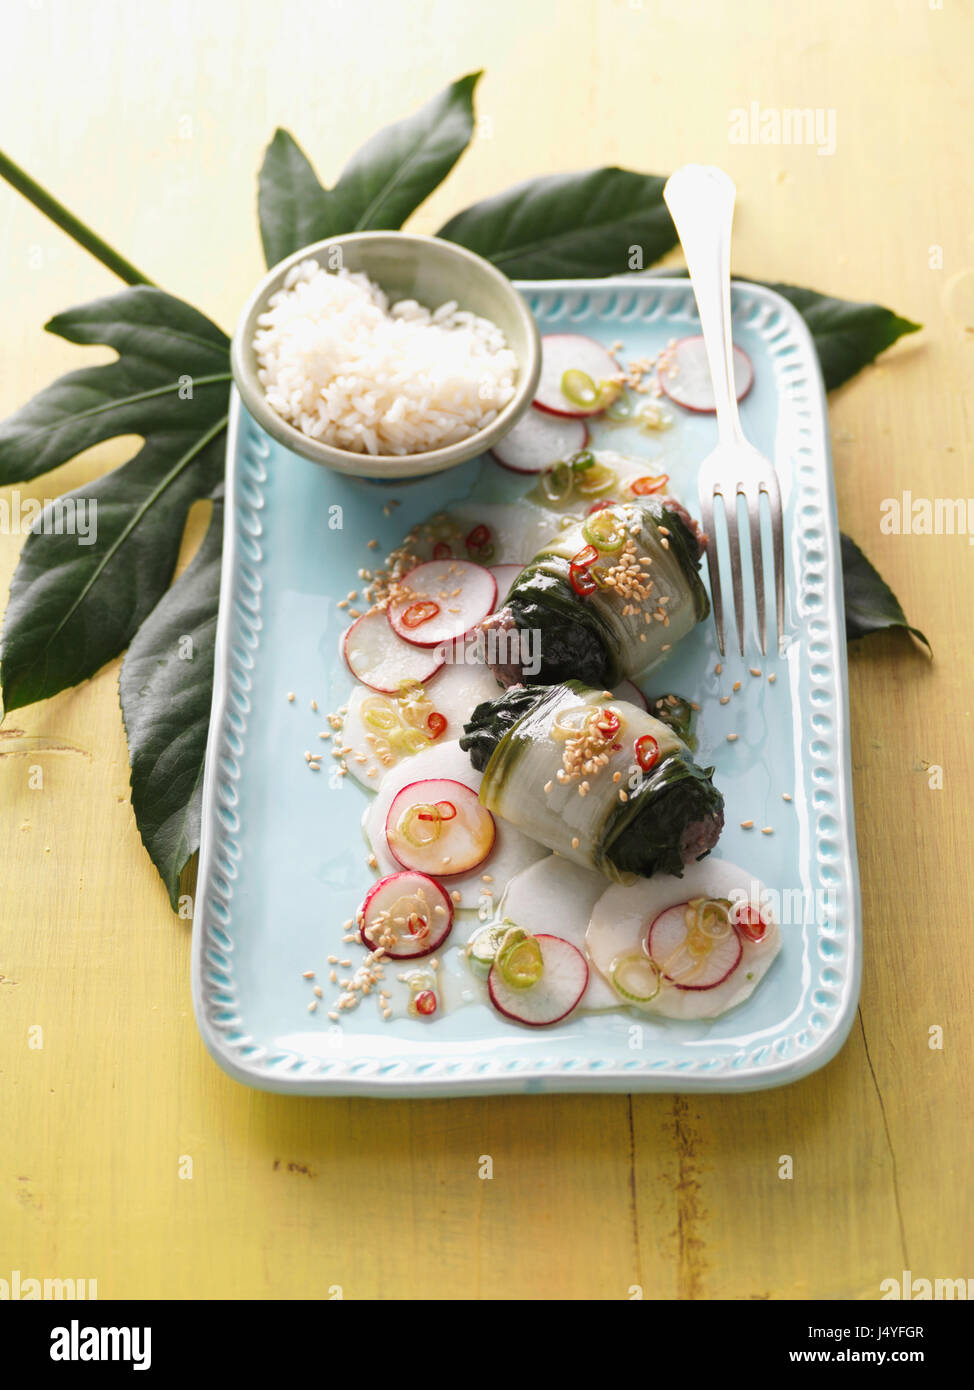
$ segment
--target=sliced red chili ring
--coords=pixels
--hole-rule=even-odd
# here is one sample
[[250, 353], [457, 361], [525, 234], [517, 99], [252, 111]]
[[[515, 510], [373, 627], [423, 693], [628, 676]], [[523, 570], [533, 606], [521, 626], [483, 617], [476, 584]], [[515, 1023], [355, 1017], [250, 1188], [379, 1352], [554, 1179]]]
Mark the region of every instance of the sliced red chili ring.
[[437, 1005], [437, 998], [435, 992], [431, 990], [424, 990], [416, 995], [413, 1002], [415, 1010], [421, 1015], [430, 1016], [436, 1011]]
[[433, 546], [432, 557], [435, 560], [441, 560], [453, 558], [453, 554], [452, 547], [449, 542], [440, 540]]
[[661, 490], [669, 480], [669, 475], [664, 473], [659, 475], [645, 475], [637, 478], [630, 483], [630, 492], [635, 496], [651, 495]]
[[433, 711], [428, 717], [427, 722], [427, 726], [431, 735], [434, 740], [440, 737], [446, 730], [448, 721], [445, 716], [437, 711]]
[[589, 544], [584, 547], [572, 558], [571, 565], [583, 568], [591, 565], [597, 561], [599, 557], [599, 550], [593, 545]]
[[596, 727], [606, 740], [612, 739], [618, 733], [620, 726], [620, 721], [613, 709], [599, 709], [599, 716], [595, 722]]
[[436, 802], [433, 808], [436, 814], [431, 814], [427, 811], [417, 811], [418, 820], [431, 821], [435, 820], [444, 821], [449, 821], [455, 818], [457, 814], [457, 808], [452, 802], [445, 800]]
[[590, 516], [606, 508], [617, 505], [614, 499], [602, 499], [592, 504], [588, 509], [586, 515]]
[[401, 619], [402, 625], [411, 630], [415, 629], [440, 614], [440, 605], [432, 600], [422, 600], [410, 605], [404, 612]]
[[585, 566], [579, 566], [573, 563], [570, 568], [569, 577], [571, 585], [575, 593], [585, 598], [595, 592], [598, 586], [593, 576]]
[[660, 752], [658, 742], [652, 735], [646, 734], [637, 739], [634, 748], [636, 760], [643, 771], [650, 771], [659, 760]]
[[468, 550], [473, 551], [479, 551], [489, 544], [491, 537], [490, 529], [485, 524], [477, 524], [470, 532], [467, 536], [465, 543]]
[[748, 905], [742, 905], [737, 910], [734, 920], [734, 925], [743, 936], [754, 942], [760, 942], [764, 937], [767, 931], [768, 925], [761, 915], [760, 911]]

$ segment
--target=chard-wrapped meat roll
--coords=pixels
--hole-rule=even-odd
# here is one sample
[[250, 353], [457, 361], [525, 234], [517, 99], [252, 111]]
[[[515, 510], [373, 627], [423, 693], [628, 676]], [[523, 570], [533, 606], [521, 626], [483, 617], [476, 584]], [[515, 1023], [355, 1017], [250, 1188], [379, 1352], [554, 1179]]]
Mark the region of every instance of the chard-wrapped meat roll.
[[703, 547], [697, 524], [674, 498], [654, 496], [626, 502], [608, 503], [567, 527], [529, 563], [513, 583], [503, 608], [482, 623], [484, 657], [502, 686], [529, 680], [550, 684], [576, 678], [592, 686], [614, 686], [623, 678], [636, 678], [666, 656], [666, 652], [709, 614], [709, 602], [698, 571]]
[[697, 767], [685, 742], [669, 724], [603, 690], [589, 688], [577, 680], [554, 686], [518, 686], [476, 707], [459, 743], [483, 777], [479, 795], [483, 806], [559, 854], [622, 883], [658, 872], [681, 875], [684, 865], [704, 857], [715, 846], [723, 826], [723, 798], [712, 782], [713, 770]]

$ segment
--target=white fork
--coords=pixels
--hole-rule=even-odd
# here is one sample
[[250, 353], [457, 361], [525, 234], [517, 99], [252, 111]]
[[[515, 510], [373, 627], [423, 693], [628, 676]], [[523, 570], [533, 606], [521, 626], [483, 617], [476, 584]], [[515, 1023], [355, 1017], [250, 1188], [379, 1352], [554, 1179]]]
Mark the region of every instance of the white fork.
[[663, 194], [682, 244], [698, 308], [715, 398], [719, 443], [699, 468], [699, 495], [702, 524], [707, 537], [707, 555], [715, 623], [720, 654], [725, 655], [724, 616], [714, 512], [714, 497], [721, 497], [727, 532], [736, 623], [741, 655], [745, 649], [745, 618], [738, 517], [738, 497], [744, 496], [748, 512], [758, 636], [761, 652], [766, 653], [766, 615], [760, 496], [766, 495], [769, 509], [779, 647], [784, 634], [784, 554], [782, 512], [779, 484], [773, 464], [746, 440], [741, 424], [734, 381], [730, 286], [730, 245], [736, 189], [732, 180], [719, 168], [690, 164], [676, 171], [668, 180]]

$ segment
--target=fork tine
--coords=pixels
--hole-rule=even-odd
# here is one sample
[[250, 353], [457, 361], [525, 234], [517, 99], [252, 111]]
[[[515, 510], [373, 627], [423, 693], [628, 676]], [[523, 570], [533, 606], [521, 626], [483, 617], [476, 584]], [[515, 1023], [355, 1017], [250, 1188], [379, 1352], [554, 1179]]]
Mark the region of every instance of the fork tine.
[[772, 465], [766, 471], [762, 479], [761, 488], [768, 497], [772, 538], [778, 646], [779, 652], [783, 643], [785, 619], [785, 594], [784, 590], [785, 570], [782, 507], [779, 483], [775, 469]]
[[744, 628], [745, 624], [743, 588], [738, 520], [738, 490], [741, 484], [737, 484], [729, 499], [722, 493], [730, 554], [730, 563], [736, 622], [740, 653], [743, 657], [745, 648]]
[[725, 645], [722, 593], [715, 529], [713, 501], [713, 490], [701, 485], [699, 498], [701, 514], [701, 524], [707, 539], [706, 550], [711, 592], [712, 608], [716, 631], [718, 647], [721, 657], [726, 656]]
[[766, 612], [764, 582], [764, 561], [762, 544], [760, 498], [763, 485], [758, 490], [751, 488], [744, 490], [749, 517], [749, 529], [755, 597], [758, 639], [761, 653], [766, 655]]

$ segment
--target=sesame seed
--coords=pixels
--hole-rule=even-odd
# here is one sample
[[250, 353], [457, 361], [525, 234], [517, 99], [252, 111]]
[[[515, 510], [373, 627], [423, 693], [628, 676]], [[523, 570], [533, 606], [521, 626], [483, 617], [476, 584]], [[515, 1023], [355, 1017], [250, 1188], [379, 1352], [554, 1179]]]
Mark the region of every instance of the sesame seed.
[[572, 838], [571, 844], [571, 848], [578, 850], [580, 842], [577, 836]]
[[295, 695], [293, 691], [287, 693], [288, 702], [293, 702], [295, 698]]
[[337, 982], [337, 974], [336, 969], [332, 968], [329, 973], [330, 981], [333, 984]]
[[620, 788], [618, 794], [620, 802], [624, 803], [628, 801], [628, 794], [624, 789]]
[[721, 663], [717, 663], [715, 667], [715, 674], [719, 676], [722, 672], [723, 668]]
[[317, 999], [321, 999], [323, 996], [323, 992], [320, 986], [316, 985], [313, 990], [314, 995]]
[[550, 778], [544, 785], [544, 791], [546, 794], [550, 792], [552, 788], [553, 784], [552, 780]]
[[738, 740], [739, 735], [735, 733], [730, 733], [726, 736], [727, 742], [733, 742]]
[[310, 703], [310, 707], [312, 711], [317, 712], [318, 708], [317, 702], [313, 698]]
[[459, 891], [453, 890], [451, 894], [452, 899], [455, 903], [459, 903], [461, 900], [461, 895]]
[[749, 670], [751, 675], [755, 677], [759, 677], [762, 673], [760, 669], [755, 667], [750, 667]]
[[762, 828], [762, 834], [769, 835], [773, 834], [773, 828], [769, 826]]
[[774, 684], [776, 680], [776, 675], [773, 673], [768, 675], [768, 681], [770, 684]]
[[749, 819], [741, 822], [741, 828], [747, 829], [751, 829], [754, 825], [754, 821]]
[[337, 1012], [329, 1012], [328, 1015], [329, 1018], [337, 1022], [339, 1016]]
[[786, 802], [792, 802], [792, 796], [787, 793], [782, 793], [782, 799]]
[[742, 684], [741, 680], [734, 683], [732, 688], [735, 693], [741, 689]]
[[379, 546], [379, 541], [373, 538], [369, 540], [367, 544], [369, 549], [377, 549]]
[[318, 1002], [316, 998], [309, 1003], [307, 1007], [309, 1013], [313, 1013], [317, 1010]]

